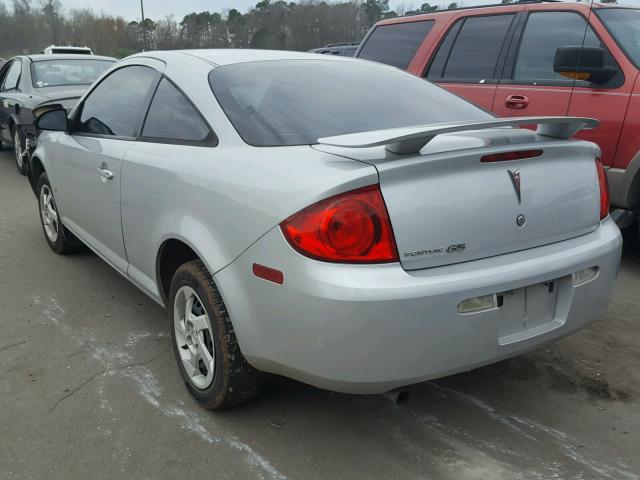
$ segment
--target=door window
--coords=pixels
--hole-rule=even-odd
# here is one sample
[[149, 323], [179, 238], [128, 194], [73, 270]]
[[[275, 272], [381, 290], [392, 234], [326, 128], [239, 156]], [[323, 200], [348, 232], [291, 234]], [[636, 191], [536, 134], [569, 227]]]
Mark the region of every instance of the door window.
[[174, 141], [197, 142], [202, 142], [212, 136], [212, 132], [202, 117], [189, 100], [167, 79], [162, 79], [154, 96], [145, 123], [142, 136], [146, 138]]
[[591, 29], [587, 29], [586, 21], [581, 15], [570, 12], [539, 12], [530, 14], [525, 27], [515, 65], [513, 79], [527, 82], [534, 81], [540, 82], [559, 81], [573, 84], [572, 80], [567, 79], [553, 70], [555, 54], [557, 49], [564, 46], [579, 46], [584, 44], [591, 45], [595, 42], [601, 44]]
[[17, 89], [20, 78], [22, 66], [22, 60], [14, 60], [14, 61], [9, 68], [4, 81], [3, 91], [8, 91], [12, 90]]
[[116, 70], [102, 81], [89, 95], [83, 103], [80, 117], [74, 130], [77, 132], [102, 135], [128, 137], [136, 137], [138, 133], [151, 91], [156, 84], [158, 73], [152, 68], [141, 66], [131, 66]]
[[405, 70], [409, 65], [419, 47], [434, 25], [434, 20], [423, 21], [384, 25], [376, 27], [363, 46], [357, 58], [366, 59], [398, 67]]
[[460, 23], [452, 28], [437, 53], [429, 73], [430, 79], [479, 82], [494, 78], [494, 72], [510, 26], [515, 16], [514, 14], [465, 18]]
[[6, 62], [0, 69], [0, 91], [2, 91], [2, 86], [5, 78], [12, 64], [11, 62]]

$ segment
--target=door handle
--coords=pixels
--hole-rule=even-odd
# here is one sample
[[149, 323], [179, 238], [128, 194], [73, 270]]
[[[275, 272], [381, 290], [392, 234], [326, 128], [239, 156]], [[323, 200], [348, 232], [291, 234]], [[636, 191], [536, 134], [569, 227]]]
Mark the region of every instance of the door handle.
[[522, 95], [510, 95], [505, 99], [505, 104], [507, 108], [516, 109], [524, 109], [528, 107], [529, 103], [529, 97]]
[[99, 170], [100, 177], [105, 181], [107, 180], [111, 180], [115, 177], [114, 176], [113, 172], [107, 169], [105, 164]]

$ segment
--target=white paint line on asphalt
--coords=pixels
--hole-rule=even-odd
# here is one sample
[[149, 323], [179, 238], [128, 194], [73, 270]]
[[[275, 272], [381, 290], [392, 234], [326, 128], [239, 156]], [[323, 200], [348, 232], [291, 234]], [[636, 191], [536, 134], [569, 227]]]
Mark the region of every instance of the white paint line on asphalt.
[[516, 416], [512, 416], [513, 419], [534, 430], [541, 431], [554, 438], [568, 456], [575, 461], [588, 467], [595, 472], [608, 478], [615, 478], [614, 474], [616, 474], [621, 478], [628, 480], [638, 480], [640, 477], [634, 473], [628, 470], [628, 466], [622, 463], [618, 462], [618, 466], [613, 466], [597, 462], [588, 458], [577, 450], [578, 449], [572, 442], [569, 436], [565, 433], [545, 426], [531, 420]]
[[431, 387], [443, 393], [454, 395], [479, 408], [485, 411], [485, 413], [495, 420], [516, 431], [521, 435], [530, 440], [541, 443], [539, 439], [529, 434], [519, 427], [508, 415], [504, 415], [498, 412], [492, 407], [488, 405], [481, 400], [470, 395], [452, 390], [434, 383], [430, 383]]
[[576, 462], [583, 465], [599, 475], [603, 475], [607, 478], [618, 478], [626, 480], [640, 480], [639, 476], [631, 471], [627, 465], [619, 461], [616, 466], [608, 465], [590, 458], [579, 452], [579, 448], [575, 445], [573, 440], [568, 434], [522, 417], [498, 413], [495, 409], [476, 397], [437, 384], [431, 383], [432, 387], [469, 403], [483, 410], [493, 418], [528, 438], [532, 438], [539, 442], [540, 440], [524, 432], [516, 423], [526, 427], [537, 435], [542, 434], [553, 438], [564, 454]]
[[[72, 329], [63, 322], [65, 311], [52, 296], [44, 299], [38, 296], [32, 295], [31, 300], [40, 310], [45, 319], [59, 329], [71, 340], [83, 346], [89, 346], [93, 353], [93, 358], [102, 363], [105, 368], [105, 375], [118, 375], [129, 378], [135, 382], [139, 393], [145, 401], [157, 409], [167, 417], [178, 419], [183, 429], [197, 435], [204, 441], [210, 444], [223, 444], [243, 454], [250, 469], [256, 473], [260, 478], [264, 478], [263, 473], [273, 480], [287, 480], [286, 476], [277, 470], [265, 457], [254, 451], [251, 447], [234, 436], [217, 437], [210, 432], [205, 425], [205, 421], [199, 414], [189, 411], [178, 405], [167, 404], [161, 401], [162, 389], [151, 370], [142, 364], [128, 366], [133, 360], [132, 354], [113, 348], [107, 348], [100, 344], [95, 336], [79, 336], [72, 333]], [[108, 403], [100, 384], [96, 389], [102, 405], [103, 398]], [[134, 346], [137, 341], [150, 335], [138, 335], [134, 337], [129, 336], [128, 340], [135, 338], [130, 346]], [[209, 423], [212, 419], [206, 419]]]
[[157, 339], [155, 340], [168, 336], [164, 333], [160, 334], [154, 334], [148, 331], [143, 332], [133, 332], [127, 335], [127, 339], [125, 342], [125, 346], [130, 347], [134, 347], [140, 342], [148, 338]]

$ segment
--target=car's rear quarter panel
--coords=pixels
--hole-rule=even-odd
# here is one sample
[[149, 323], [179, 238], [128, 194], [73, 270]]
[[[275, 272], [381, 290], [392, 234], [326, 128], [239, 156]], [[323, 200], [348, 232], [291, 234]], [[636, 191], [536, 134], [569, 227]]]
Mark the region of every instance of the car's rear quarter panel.
[[[195, 147], [139, 142], [128, 151], [123, 165], [122, 184], [122, 215], [123, 231], [131, 278], [156, 298], [160, 299], [156, 274], [156, 260], [161, 245], [168, 239], [182, 240], [197, 253], [213, 274], [228, 264], [271, 228], [295, 212], [323, 198], [348, 190], [376, 183], [377, 175], [375, 167], [316, 151], [307, 146], [258, 149], [244, 146], [239, 148]], [[220, 146], [226, 140], [222, 135]]]

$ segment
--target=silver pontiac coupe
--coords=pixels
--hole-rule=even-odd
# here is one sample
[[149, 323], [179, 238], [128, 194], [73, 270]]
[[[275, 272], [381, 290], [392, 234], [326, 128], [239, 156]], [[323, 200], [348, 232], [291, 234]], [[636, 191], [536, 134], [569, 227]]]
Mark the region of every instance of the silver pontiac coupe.
[[40, 113], [35, 125], [42, 133], [33, 156], [42, 226], [49, 246], [57, 253], [69, 253], [85, 244], [168, 311], [177, 364], [190, 392], [205, 407], [218, 410], [250, 399], [259, 391], [263, 372], [283, 375], [323, 388], [352, 393], [378, 393], [473, 368], [519, 354], [587, 326], [605, 312], [619, 265], [622, 241], [619, 230], [608, 214], [608, 189], [597, 145], [570, 138], [582, 128], [596, 128], [597, 122], [586, 118], [540, 117], [499, 119], [428, 82], [391, 67], [354, 59], [289, 52], [238, 50], [146, 52], [120, 61], [89, 90], [70, 114], [59, 108]]

